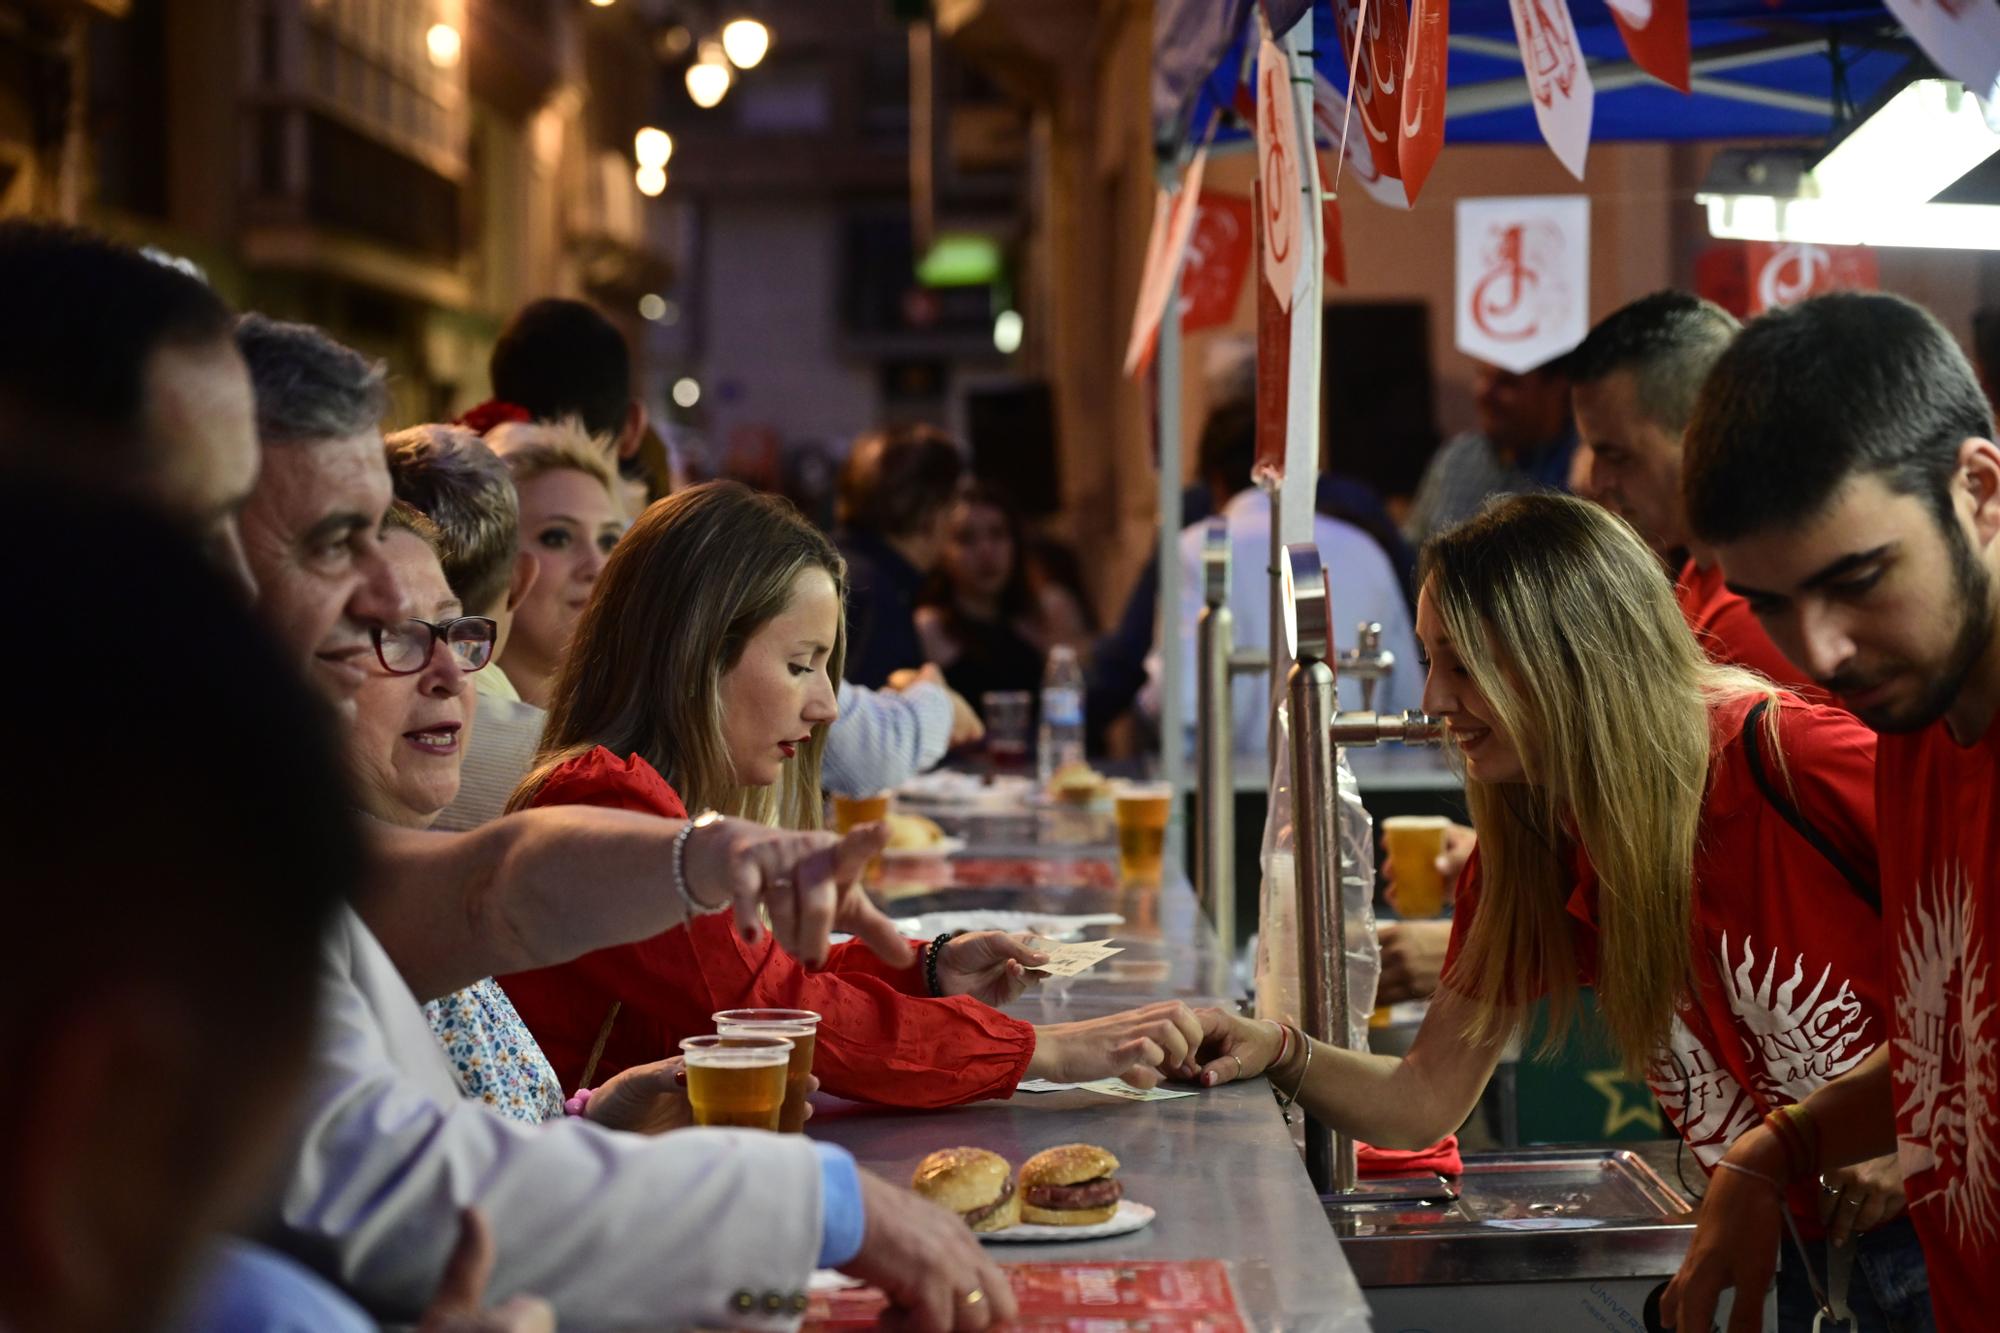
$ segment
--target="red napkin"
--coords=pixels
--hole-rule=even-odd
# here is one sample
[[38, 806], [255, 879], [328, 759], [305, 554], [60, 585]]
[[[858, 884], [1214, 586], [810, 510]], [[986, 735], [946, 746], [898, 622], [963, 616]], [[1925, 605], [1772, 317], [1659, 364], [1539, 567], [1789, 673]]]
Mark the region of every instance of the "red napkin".
[[1455, 1133], [1426, 1149], [1409, 1151], [1379, 1149], [1364, 1143], [1357, 1143], [1357, 1170], [1361, 1177], [1390, 1177], [1434, 1173], [1450, 1177], [1462, 1175], [1463, 1166]]

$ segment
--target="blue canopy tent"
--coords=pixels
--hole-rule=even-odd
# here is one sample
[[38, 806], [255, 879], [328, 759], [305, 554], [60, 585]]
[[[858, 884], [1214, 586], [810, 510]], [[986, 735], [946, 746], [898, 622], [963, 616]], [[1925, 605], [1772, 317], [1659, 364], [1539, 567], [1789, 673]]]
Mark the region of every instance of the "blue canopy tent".
[[[1913, 74], [1927, 72], [1930, 64], [1877, 0], [1689, 0], [1692, 92], [1684, 95], [1634, 66], [1603, 0], [1571, 0], [1571, 15], [1596, 88], [1592, 141], [1825, 138]], [[1157, 10], [1153, 102], [1157, 136], [1166, 155], [1205, 135], [1213, 121], [1216, 142], [1246, 139], [1250, 131], [1237, 114], [1239, 84], [1254, 61], [1254, 0], [1184, 0]], [[1538, 142], [1542, 138], [1529, 102], [1508, 0], [1453, 0], [1450, 10], [1446, 144]], [[1315, 65], [1343, 93], [1348, 75], [1332, 4], [1314, 0]]]

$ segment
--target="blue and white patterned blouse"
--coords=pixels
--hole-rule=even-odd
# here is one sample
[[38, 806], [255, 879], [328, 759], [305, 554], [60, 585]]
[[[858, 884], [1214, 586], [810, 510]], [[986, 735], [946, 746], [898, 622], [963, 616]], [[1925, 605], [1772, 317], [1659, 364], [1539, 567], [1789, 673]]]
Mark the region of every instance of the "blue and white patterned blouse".
[[564, 1116], [563, 1095], [557, 1075], [506, 994], [490, 976], [444, 998], [424, 1004], [426, 1015], [466, 1096], [479, 1101], [501, 1115], [534, 1124]]

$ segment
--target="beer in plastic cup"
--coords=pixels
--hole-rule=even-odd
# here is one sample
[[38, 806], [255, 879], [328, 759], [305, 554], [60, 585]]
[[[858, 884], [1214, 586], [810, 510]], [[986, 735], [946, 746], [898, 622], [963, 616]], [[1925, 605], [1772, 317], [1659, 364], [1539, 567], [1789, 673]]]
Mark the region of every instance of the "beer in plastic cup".
[[980, 712], [986, 731], [984, 746], [989, 771], [996, 774], [1016, 774], [1033, 770], [1033, 733], [1032, 726], [1035, 697], [1030, 691], [987, 691], [980, 696]]
[[784, 1101], [792, 1042], [784, 1037], [707, 1035], [687, 1038], [679, 1044], [684, 1056], [688, 1093], [696, 1125], [778, 1130]]
[[778, 1128], [785, 1133], [802, 1133], [807, 1116], [807, 1087], [812, 1071], [816, 1048], [816, 1027], [821, 1015], [811, 1011], [788, 1009], [741, 1009], [716, 1012], [713, 1016], [717, 1035], [732, 1040], [742, 1037], [780, 1037], [793, 1043], [786, 1074], [785, 1092]]
[[1443, 910], [1446, 886], [1436, 864], [1444, 849], [1444, 837], [1450, 821], [1442, 816], [1394, 816], [1381, 820], [1381, 826], [1388, 854], [1395, 864], [1395, 907], [1401, 917], [1422, 918], [1439, 916]]
[[1119, 842], [1120, 877], [1125, 884], [1158, 885], [1162, 880], [1165, 835], [1173, 796], [1171, 785], [1127, 783], [1114, 787], [1114, 810]]
[[870, 796], [854, 797], [836, 794], [833, 798], [835, 831], [843, 835], [858, 826], [883, 820], [890, 813], [891, 799], [889, 793], [878, 793]]

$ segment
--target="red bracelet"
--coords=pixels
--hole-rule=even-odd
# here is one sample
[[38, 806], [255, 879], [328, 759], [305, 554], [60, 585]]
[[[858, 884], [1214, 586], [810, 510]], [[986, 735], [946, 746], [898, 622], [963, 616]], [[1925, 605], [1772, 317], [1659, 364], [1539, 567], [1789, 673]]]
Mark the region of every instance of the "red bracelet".
[[1281, 1020], [1272, 1020], [1278, 1022], [1281, 1033], [1281, 1048], [1278, 1056], [1270, 1068], [1273, 1072], [1282, 1067], [1288, 1057], [1291, 1041], [1291, 1028]]

